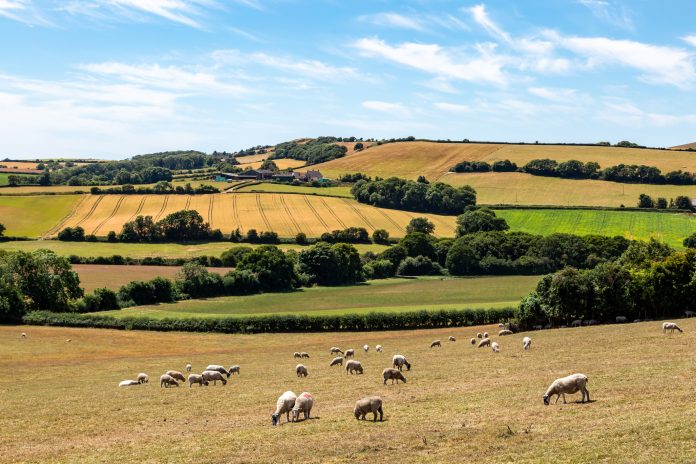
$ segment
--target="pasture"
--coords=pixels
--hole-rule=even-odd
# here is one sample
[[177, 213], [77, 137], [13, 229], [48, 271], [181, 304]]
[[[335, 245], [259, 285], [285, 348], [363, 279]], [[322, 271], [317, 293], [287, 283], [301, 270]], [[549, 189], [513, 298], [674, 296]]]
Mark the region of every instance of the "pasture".
[[[696, 342], [696, 319], [679, 321], [686, 333], [663, 336], [659, 322], [549, 330], [498, 338], [501, 353], [469, 346], [468, 339], [478, 331], [497, 333], [497, 326], [431, 330], [355, 333], [234, 335], [144, 332], [36, 327], [0, 327], [0, 366], [5, 374], [0, 380], [4, 408], [0, 420], [0, 462], [162, 462], [174, 460], [216, 462], [409, 462], [624, 463], [691, 462], [696, 451], [696, 420], [692, 409]], [[241, 375], [232, 377], [226, 386], [159, 388], [158, 375], [170, 369], [183, 370], [187, 362], [199, 373], [207, 364], [241, 365]], [[311, 392], [316, 397], [311, 420], [272, 427], [270, 418], [279, 395], [287, 390]], [[568, 396], [569, 404], [543, 405], [542, 396], [553, 379], [575, 372], [587, 374], [592, 403], [579, 405], [579, 395]], [[355, 421], [352, 411], [356, 400], [368, 395], [380, 395], [384, 402], [385, 422]], [[347, 375], [342, 367], [329, 368], [329, 347], [356, 348], [356, 357], [366, 369], [363, 375]], [[412, 364], [405, 384], [383, 386], [381, 374], [395, 353], [405, 354]], [[309, 377], [300, 379], [295, 374], [294, 351], [309, 351]], [[135, 378], [140, 371], [150, 375], [149, 385], [117, 388], [118, 381]], [[534, 338], [530, 352], [523, 352], [520, 339], [527, 334]], [[428, 349], [433, 339], [443, 339], [442, 349]], [[374, 345], [383, 344], [385, 353], [375, 353]], [[373, 347], [367, 354], [360, 349], [364, 343]], [[446, 342], [448, 335], [457, 336], [457, 343]]]
[[0, 196], [0, 222], [6, 227], [5, 236], [37, 237], [47, 233], [58, 224], [65, 216], [69, 215], [80, 199], [80, 195], [62, 195], [58, 196]]
[[187, 300], [171, 304], [136, 307], [105, 313], [116, 317], [145, 316], [154, 318], [175, 317], [187, 317], [256, 316], [278, 314], [300, 314], [323, 315], [355, 313], [416, 311], [421, 310], [504, 307], [513, 307], [536, 286], [540, 276], [488, 276], [484, 277], [458, 278], [424, 277], [416, 279], [398, 278], [369, 281], [361, 285], [338, 287], [310, 287], [287, 293], [271, 293], [256, 295], [214, 298], [203, 300]]

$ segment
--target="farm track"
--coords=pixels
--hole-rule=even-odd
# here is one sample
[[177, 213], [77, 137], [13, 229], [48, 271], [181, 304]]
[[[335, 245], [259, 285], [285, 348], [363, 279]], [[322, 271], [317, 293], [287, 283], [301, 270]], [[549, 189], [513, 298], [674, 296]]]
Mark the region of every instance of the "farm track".
[[191, 199], [191, 195], [187, 196], [186, 202], [184, 208], [184, 210], [188, 211], [190, 207]]
[[129, 218], [128, 222], [130, 222], [134, 220], [142, 211], [147, 197], [145, 196], [143, 196], [137, 209], [135, 213]]
[[347, 228], [345, 224], [338, 216], [335, 212], [326, 202], [325, 198], [320, 198], [320, 200], [324, 206], [336, 220], [341, 226], [343, 229]]
[[258, 210], [266, 227], [266, 230], [269, 231], [273, 230], [271, 225], [265, 213], [261, 204], [261, 201], [260, 194], [256, 194], [256, 202]]
[[84, 202], [86, 202], [90, 195], [83, 195], [80, 200], [75, 203], [71, 210], [67, 215], [62, 218], [60, 222], [46, 232], [42, 237], [43, 238], [49, 237], [58, 233], [63, 227], [67, 222], [75, 216], [77, 212]]
[[210, 195], [209, 205], [208, 210], [208, 222], [211, 226], [212, 228], [213, 222], [213, 215], [214, 201], [215, 197], [214, 195]]
[[116, 215], [123, 202], [126, 197], [125, 195], [122, 195], [117, 202], [115, 206], [110, 215], [103, 220], [92, 232], [93, 235], [96, 235], [103, 226]]
[[154, 219], [154, 222], [157, 222], [160, 218], [166, 209], [168, 203], [169, 197], [169, 195], [165, 195], [164, 200], [162, 206], [160, 210]]
[[308, 207], [323, 226], [326, 231], [330, 231], [330, 229], [328, 225], [324, 220], [322, 216], [317, 212], [316, 208], [312, 205], [307, 196], [304, 196], [304, 200]]
[[236, 222], [237, 227], [241, 233], [242, 229], [243, 230], [238, 208], [237, 201], [237, 195], [233, 195], [232, 198], [232, 204], [233, 216]]
[[86, 216], [85, 216], [75, 225], [78, 226], [88, 220], [94, 212], [99, 204], [100, 204], [104, 197], [102, 194], [95, 202], [90, 209]]
[[374, 226], [366, 216], [353, 204], [348, 200], [347, 199], [343, 199], [344, 204], [345, 204], [360, 217], [369, 228], [373, 231], [377, 229]]
[[378, 208], [379, 213], [389, 222], [398, 230], [404, 231], [405, 229], [401, 226], [390, 216], [386, 214], [384, 210]]
[[284, 198], [281, 194], [281, 196], [279, 196], [280, 200], [280, 202], [282, 206], [286, 212], [296, 231], [298, 233], [302, 232], [302, 231], [299, 225], [287, 204]]

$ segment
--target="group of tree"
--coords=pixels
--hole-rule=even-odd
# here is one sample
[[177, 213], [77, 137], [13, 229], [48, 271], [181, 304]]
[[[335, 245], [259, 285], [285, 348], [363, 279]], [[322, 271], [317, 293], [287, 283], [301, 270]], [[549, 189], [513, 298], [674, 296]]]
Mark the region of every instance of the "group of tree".
[[309, 164], [315, 164], [328, 161], [345, 156], [348, 148], [335, 143], [339, 140], [335, 137], [319, 137], [303, 143], [299, 143], [294, 141], [282, 143], [276, 146], [274, 151], [269, 155], [269, 160], [285, 158], [290, 158], [305, 161]]
[[491, 164], [484, 161], [463, 161], [458, 163], [449, 169], [450, 172], [462, 173], [475, 172], [487, 172], [491, 171], [498, 172], [512, 172], [517, 171], [518, 167], [515, 163], [508, 160], [499, 160], [501, 161], [496, 161]]
[[371, 181], [360, 180], [353, 185], [351, 192], [358, 201], [376, 206], [411, 211], [444, 214], [460, 214], [468, 206], [476, 204], [476, 191], [469, 186], [457, 187], [442, 183], [427, 183], [424, 178], [421, 182], [412, 181], [393, 177], [388, 179]]
[[669, 203], [665, 197], [658, 197], [657, 199], [653, 199], [650, 195], [644, 194], [639, 194], [638, 205], [637, 203], [638, 208], [674, 209], [685, 210], [694, 210], [691, 200], [688, 196], [678, 196], [675, 198], [670, 198]]

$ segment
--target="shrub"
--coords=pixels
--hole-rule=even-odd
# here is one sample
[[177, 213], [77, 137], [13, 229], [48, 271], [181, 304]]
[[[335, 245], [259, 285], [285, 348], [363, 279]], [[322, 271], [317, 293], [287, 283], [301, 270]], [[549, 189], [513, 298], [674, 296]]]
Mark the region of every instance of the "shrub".
[[374, 243], [379, 244], [389, 244], [389, 232], [383, 229], [377, 229], [373, 232], [372, 237], [372, 239]]
[[300, 232], [296, 234], [295, 239], [295, 243], [300, 245], [304, 245], [308, 244], [308, 242], [306, 234], [302, 232]]
[[399, 266], [397, 273], [399, 275], [409, 276], [428, 275], [438, 275], [442, 274], [442, 269], [439, 264], [432, 262], [429, 258], [422, 256], [414, 257], [407, 257]]
[[367, 263], [363, 267], [363, 273], [366, 279], [384, 279], [389, 278], [394, 276], [393, 264], [388, 260], [382, 259], [380, 260], [373, 260]]
[[249, 271], [243, 270], [235, 270], [227, 273], [223, 278], [223, 286], [226, 295], [247, 295], [259, 293], [261, 290], [261, 284], [255, 274]]
[[71, 227], [67, 227], [60, 231], [57, 236], [58, 240], [63, 241], [85, 241], [85, 232], [83, 228], [79, 226], [73, 228]]
[[653, 200], [649, 195], [645, 194], [640, 194], [638, 202], [638, 208], [654, 208], [655, 204]]
[[230, 249], [222, 253], [221, 257], [222, 265], [225, 267], [236, 267], [241, 259], [247, 254], [253, 251], [253, 247], [243, 246], [238, 246]]

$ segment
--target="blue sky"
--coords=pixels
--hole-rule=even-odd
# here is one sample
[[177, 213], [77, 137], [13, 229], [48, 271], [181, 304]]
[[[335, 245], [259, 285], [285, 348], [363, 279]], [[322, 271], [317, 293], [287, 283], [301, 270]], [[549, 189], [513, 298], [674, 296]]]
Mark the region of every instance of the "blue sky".
[[691, 1], [535, 0], [503, 2], [348, 0], [0, 0], [0, 157], [87, 156], [116, 158], [169, 149], [232, 150], [308, 136], [416, 137], [508, 141], [585, 142], [630, 140], [653, 146], [667, 146], [696, 141], [696, 9]]

